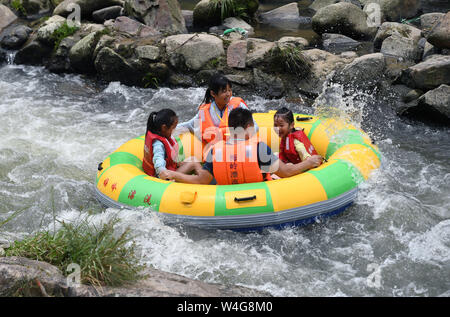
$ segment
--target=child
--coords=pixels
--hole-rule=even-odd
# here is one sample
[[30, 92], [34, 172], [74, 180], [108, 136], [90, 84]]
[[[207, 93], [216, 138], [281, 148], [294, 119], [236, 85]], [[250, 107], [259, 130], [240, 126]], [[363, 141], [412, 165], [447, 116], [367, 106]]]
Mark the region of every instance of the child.
[[172, 134], [178, 123], [178, 118], [174, 111], [170, 109], [163, 109], [157, 112], [152, 112], [149, 116], [147, 123], [147, 129], [145, 139], [143, 165], [144, 172], [151, 176], [156, 176], [162, 179], [167, 179], [167, 170], [182, 172], [180, 173], [190, 173], [201, 168], [201, 164], [194, 162], [184, 162], [178, 165], [178, 156], [179, 146]]
[[283, 107], [276, 112], [274, 116], [274, 127], [277, 133], [281, 137], [279, 157], [284, 163], [291, 163], [295, 164], [304, 161], [309, 157], [313, 156], [317, 156], [317, 153], [310, 141], [303, 131], [295, 129], [295, 125], [293, 113], [288, 108]]

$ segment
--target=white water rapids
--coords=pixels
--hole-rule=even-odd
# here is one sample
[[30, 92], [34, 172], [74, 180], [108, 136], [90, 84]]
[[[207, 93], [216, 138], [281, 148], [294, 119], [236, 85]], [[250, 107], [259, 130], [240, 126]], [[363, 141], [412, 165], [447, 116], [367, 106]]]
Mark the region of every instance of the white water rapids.
[[119, 229], [131, 226], [143, 262], [155, 268], [208, 282], [240, 285], [268, 292], [275, 296], [450, 296], [450, 140], [449, 129], [402, 121], [387, 109], [381, 101], [372, 101], [370, 95], [344, 94], [340, 87], [332, 87], [321, 95], [315, 109], [290, 104], [283, 100], [267, 100], [254, 95], [245, 99], [253, 111], [265, 111], [286, 105], [296, 112], [308, 113], [333, 111], [365, 129], [376, 141], [383, 156], [381, 167], [360, 188], [357, 201], [341, 215], [310, 226], [245, 234], [227, 231], [210, 231], [166, 225], [158, 215], [147, 210], [124, 210], [106, 209], [97, 202], [94, 192], [96, 169], [99, 162], [126, 141], [144, 133], [148, 114], [153, 110], [169, 107], [177, 112], [181, 122], [191, 119], [204, 94], [204, 88], [178, 89], [140, 89], [113, 83], [102, 85], [75, 75], [55, 75], [40, 67], [5, 65], [0, 67], [0, 223], [16, 212], [21, 213], [0, 229], [0, 239], [15, 240], [42, 229], [53, 228], [54, 220], [76, 221], [88, 217], [93, 224], [118, 216], [121, 220]]

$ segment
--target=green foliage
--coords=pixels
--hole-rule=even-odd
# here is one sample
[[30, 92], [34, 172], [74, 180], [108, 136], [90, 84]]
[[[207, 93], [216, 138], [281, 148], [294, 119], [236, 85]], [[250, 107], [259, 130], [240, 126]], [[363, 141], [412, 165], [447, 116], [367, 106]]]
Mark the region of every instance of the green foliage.
[[301, 77], [307, 77], [310, 72], [312, 65], [311, 61], [302, 54], [302, 49], [294, 46], [287, 46], [285, 47], [277, 47], [273, 49], [270, 54], [271, 63], [274, 67], [278, 67], [280, 71], [298, 75]]
[[98, 228], [88, 224], [87, 220], [75, 225], [62, 222], [62, 228], [53, 233], [46, 231], [40, 232], [21, 241], [17, 241], [6, 250], [6, 256], [18, 256], [46, 262], [56, 266], [65, 274], [69, 264], [75, 263], [81, 266], [81, 282], [85, 284], [119, 286], [126, 282], [133, 282], [140, 278], [139, 272], [145, 267], [139, 263], [139, 259], [135, 253], [135, 246], [133, 242], [130, 246], [130, 228], [126, 229], [122, 234], [116, 237], [114, 227], [119, 222], [116, 218]]
[[74, 34], [79, 28], [80, 27], [74, 26], [72, 27], [67, 24], [67, 22], [64, 22], [64, 24], [53, 32], [52, 36], [51, 36], [54, 41], [54, 50], [56, 51], [58, 48], [60, 44], [63, 39]]
[[211, 0], [210, 8], [211, 12], [219, 12], [220, 10], [220, 16], [221, 22], [225, 19], [229, 17], [238, 17], [246, 20], [249, 18], [245, 7], [240, 4], [237, 3], [233, 0]]
[[11, 4], [12, 8], [18, 12], [20, 12], [23, 16], [27, 16], [27, 12], [23, 5], [21, 0], [12, 0]]
[[153, 73], [149, 72], [145, 74], [142, 80], [145, 88], [159, 88], [159, 81], [158, 79]]

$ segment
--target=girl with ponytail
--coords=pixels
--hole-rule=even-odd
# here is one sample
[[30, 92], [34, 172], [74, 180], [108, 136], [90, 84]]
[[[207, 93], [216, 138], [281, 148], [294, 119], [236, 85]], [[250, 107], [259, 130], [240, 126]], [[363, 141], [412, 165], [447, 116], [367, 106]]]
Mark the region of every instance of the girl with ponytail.
[[143, 168], [146, 174], [164, 179], [168, 179], [168, 171], [178, 171], [182, 173], [189, 173], [201, 167], [200, 163], [193, 162], [179, 162], [179, 147], [178, 143], [172, 134], [178, 123], [178, 118], [175, 112], [170, 109], [163, 109], [159, 111], [150, 113], [147, 122], [147, 128], [145, 138]]

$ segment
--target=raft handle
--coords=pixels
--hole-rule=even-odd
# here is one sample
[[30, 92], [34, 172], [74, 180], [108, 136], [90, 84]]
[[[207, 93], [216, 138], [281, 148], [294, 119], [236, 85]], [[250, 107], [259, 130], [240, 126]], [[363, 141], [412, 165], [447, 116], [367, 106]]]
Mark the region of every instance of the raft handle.
[[308, 121], [314, 118], [310, 117], [303, 117], [297, 116], [296, 119], [298, 121]]
[[254, 196], [246, 197], [239, 198], [235, 197], [234, 200], [235, 202], [239, 202], [246, 201], [255, 200], [257, 198], [256, 195], [252, 195]]
[[100, 171], [104, 168], [102, 166], [103, 162], [100, 162], [98, 165], [98, 171]]

